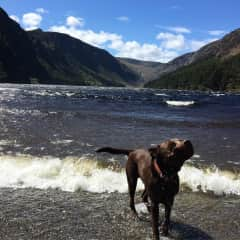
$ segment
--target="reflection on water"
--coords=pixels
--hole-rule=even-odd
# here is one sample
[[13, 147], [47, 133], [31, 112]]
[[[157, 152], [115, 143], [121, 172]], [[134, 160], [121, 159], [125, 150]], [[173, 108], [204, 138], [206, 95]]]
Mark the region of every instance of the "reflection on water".
[[[238, 140], [240, 133], [240, 95], [232, 94], [179, 91], [167, 91], [140, 89], [110, 88], [78, 87], [70, 86], [8, 85], [1, 85], [0, 92], [0, 147], [3, 154], [20, 153], [42, 156], [49, 155], [58, 157], [75, 156], [81, 156], [81, 154], [94, 153], [95, 148], [105, 145], [112, 145], [118, 147], [147, 147], [173, 137], [190, 139], [194, 143], [196, 154], [201, 156], [201, 160], [208, 164], [215, 164], [221, 167], [239, 167], [235, 164], [239, 162], [239, 153], [240, 144]], [[193, 105], [176, 106], [168, 105], [166, 101], [181, 103], [195, 102]], [[9, 142], [9, 144], [1, 144], [1, 141]]]

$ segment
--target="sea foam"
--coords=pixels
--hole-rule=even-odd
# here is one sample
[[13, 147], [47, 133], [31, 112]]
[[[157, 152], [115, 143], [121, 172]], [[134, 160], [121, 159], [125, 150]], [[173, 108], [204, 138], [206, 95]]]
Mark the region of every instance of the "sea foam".
[[168, 100], [165, 102], [169, 105], [174, 106], [189, 106], [195, 104], [195, 101], [178, 101], [172, 100]]
[[[121, 192], [127, 192], [128, 188], [124, 169], [121, 171], [115, 171], [109, 168], [102, 168], [97, 161], [84, 156], [80, 158], [68, 157], [62, 159], [50, 157], [43, 157], [39, 158], [26, 155], [20, 155], [18, 156], [0, 156], [0, 187], [4, 187], [23, 188], [30, 187], [42, 189], [53, 188], [58, 188], [64, 191], [68, 191], [72, 192], [77, 191], [80, 189], [92, 192], [112, 192], [116, 191]], [[139, 181], [138, 190], [143, 189], [143, 185]]]
[[179, 174], [180, 176], [181, 184], [186, 186], [195, 192], [198, 191], [207, 192], [211, 192], [217, 195], [229, 195], [231, 194], [236, 195], [240, 195], [240, 174], [235, 173], [228, 171], [222, 171], [216, 167], [214, 168], [210, 168], [202, 169], [191, 166], [185, 165], [182, 169]]
[[[108, 167], [101, 166], [101, 162], [88, 155], [85, 155], [79, 158], [75, 157], [67, 157], [62, 159], [51, 157], [35, 157], [28, 155], [18, 155], [16, 156], [4, 155], [0, 157], [0, 187], [25, 188], [29, 187], [42, 189], [53, 188], [57, 188], [66, 191], [74, 192], [79, 190], [83, 190], [97, 193], [117, 191], [123, 193], [128, 191], [125, 169], [115, 170], [110, 166]], [[185, 164], [179, 174], [181, 183], [184, 190], [184, 186], [193, 191], [211, 192], [217, 195], [227, 195], [229, 194], [240, 195], [240, 175], [229, 171], [222, 171], [217, 168], [213, 169], [207, 168], [203, 169]], [[139, 180], [138, 182], [137, 191], [143, 190], [143, 183]]]

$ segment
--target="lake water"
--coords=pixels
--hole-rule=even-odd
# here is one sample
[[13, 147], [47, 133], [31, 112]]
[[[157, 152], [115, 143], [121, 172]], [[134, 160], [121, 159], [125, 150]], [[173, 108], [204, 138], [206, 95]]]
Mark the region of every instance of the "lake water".
[[[127, 184], [124, 169], [125, 157], [106, 154], [96, 155], [95, 150], [100, 147], [107, 146], [122, 148], [146, 148], [171, 138], [179, 138], [191, 140], [195, 148], [195, 155], [186, 162], [180, 173], [181, 185], [181, 192], [176, 203], [175, 223], [173, 227], [173, 239], [238, 239], [240, 221], [235, 209], [240, 207], [240, 160], [239, 156], [240, 142], [240, 95], [227, 93], [159, 90], [143, 89], [104, 88], [66, 86], [22, 85], [6, 85], [0, 85], [0, 185], [4, 203], [12, 201], [15, 196], [15, 207], [8, 214], [1, 212], [5, 216], [13, 216], [20, 221], [17, 214], [26, 202], [26, 196], [31, 199], [47, 206], [50, 212], [55, 211], [56, 206], [50, 206], [44, 192], [56, 198], [67, 208], [69, 204], [76, 204], [79, 198], [96, 208], [93, 217], [99, 216], [103, 213], [93, 203], [93, 199], [98, 199], [98, 205], [102, 201], [108, 206], [119, 200], [118, 213], [114, 212], [114, 207], [111, 208], [111, 216], [116, 216], [121, 227], [127, 231], [128, 226], [124, 225], [119, 217], [128, 216]], [[78, 234], [71, 230], [72, 235], [62, 235], [64, 239], [104, 239], [102, 235], [96, 229], [96, 234], [89, 235], [83, 230], [79, 230]], [[146, 231], [144, 238], [140, 238], [139, 231], [133, 236], [117, 234], [105, 239], [147, 239], [151, 234], [150, 222], [145, 227]], [[26, 225], [27, 232], [16, 231], [16, 238], [22, 236], [29, 240], [36, 232], [34, 226], [30, 232], [30, 223]], [[183, 217], [188, 211], [189, 217], [181, 220], [186, 224], [195, 224], [191, 227], [179, 224], [178, 215]], [[36, 222], [30, 221], [35, 226], [43, 221], [40, 215]], [[231, 236], [223, 230], [228, 227], [232, 227]], [[212, 210], [214, 217], [210, 219], [205, 217]], [[31, 211], [37, 211], [37, 206], [31, 205]], [[58, 233], [55, 237], [50, 235], [51, 239], [60, 239]], [[187, 232], [184, 237], [175, 232]], [[227, 219], [228, 223], [222, 223], [221, 218]], [[138, 190], [142, 190], [142, 183], [138, 184]], [[69, 221], [69, 226], [78, 223]], [[191, 214], [197, 211], [197, 218]]]

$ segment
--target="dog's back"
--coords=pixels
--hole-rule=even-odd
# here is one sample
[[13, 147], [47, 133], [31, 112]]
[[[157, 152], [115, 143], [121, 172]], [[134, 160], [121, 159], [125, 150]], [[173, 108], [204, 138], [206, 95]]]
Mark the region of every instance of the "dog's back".
[[126, 164], [126, 170], [127, 172], [131, 172], [136, 171], [136, 173], [134, 173], [144, 181], [142, 182], [146, 182], [149, 177], [151, 177], [151, 172], [152, 158], [148, 150], [142, 149], [136, 149], [136, 150], [131, 152], [129, 155], [128, 160]]

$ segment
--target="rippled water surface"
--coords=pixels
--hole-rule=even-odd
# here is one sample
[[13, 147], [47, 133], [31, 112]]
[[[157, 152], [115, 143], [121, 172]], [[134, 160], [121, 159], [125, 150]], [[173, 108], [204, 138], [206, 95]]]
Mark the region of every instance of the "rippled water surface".
[[[188, 161], [180, 172], [181, 186], [181, 193], [176, 201], [172, 239], [236, 239], [239, 231], [240, 221], [234, 209], [239, 209], [240, 181], [239, 137], [240, 133], [240, 94], [222, 93], [136, 89], [25, 85], [0, 85], [0, 182], [2, 201], [1, 210], [1, 230], [10, 232], [7, 239], [78, 239], [149, 239], [151, 235], [150, 222], [137, 222], [129, 215], [126, 179], [124, 169], [126, 158], [121, 156], [113, 156], [106, 154], [96, 155], [95, 151], [98, 147], [107, 146], [126, 148], [148, 147], [170, 138], [182, 138], [191, 140], [195, 148], [195, 155]], [[231, 226], [231, 237], [227, 238], [226, 229]], [[144, 187], [139, 183], [138, 191]], [[59, 203], [53, 204], [52, 199]], [[6, 211], [5, 205], [9, 206]]]

